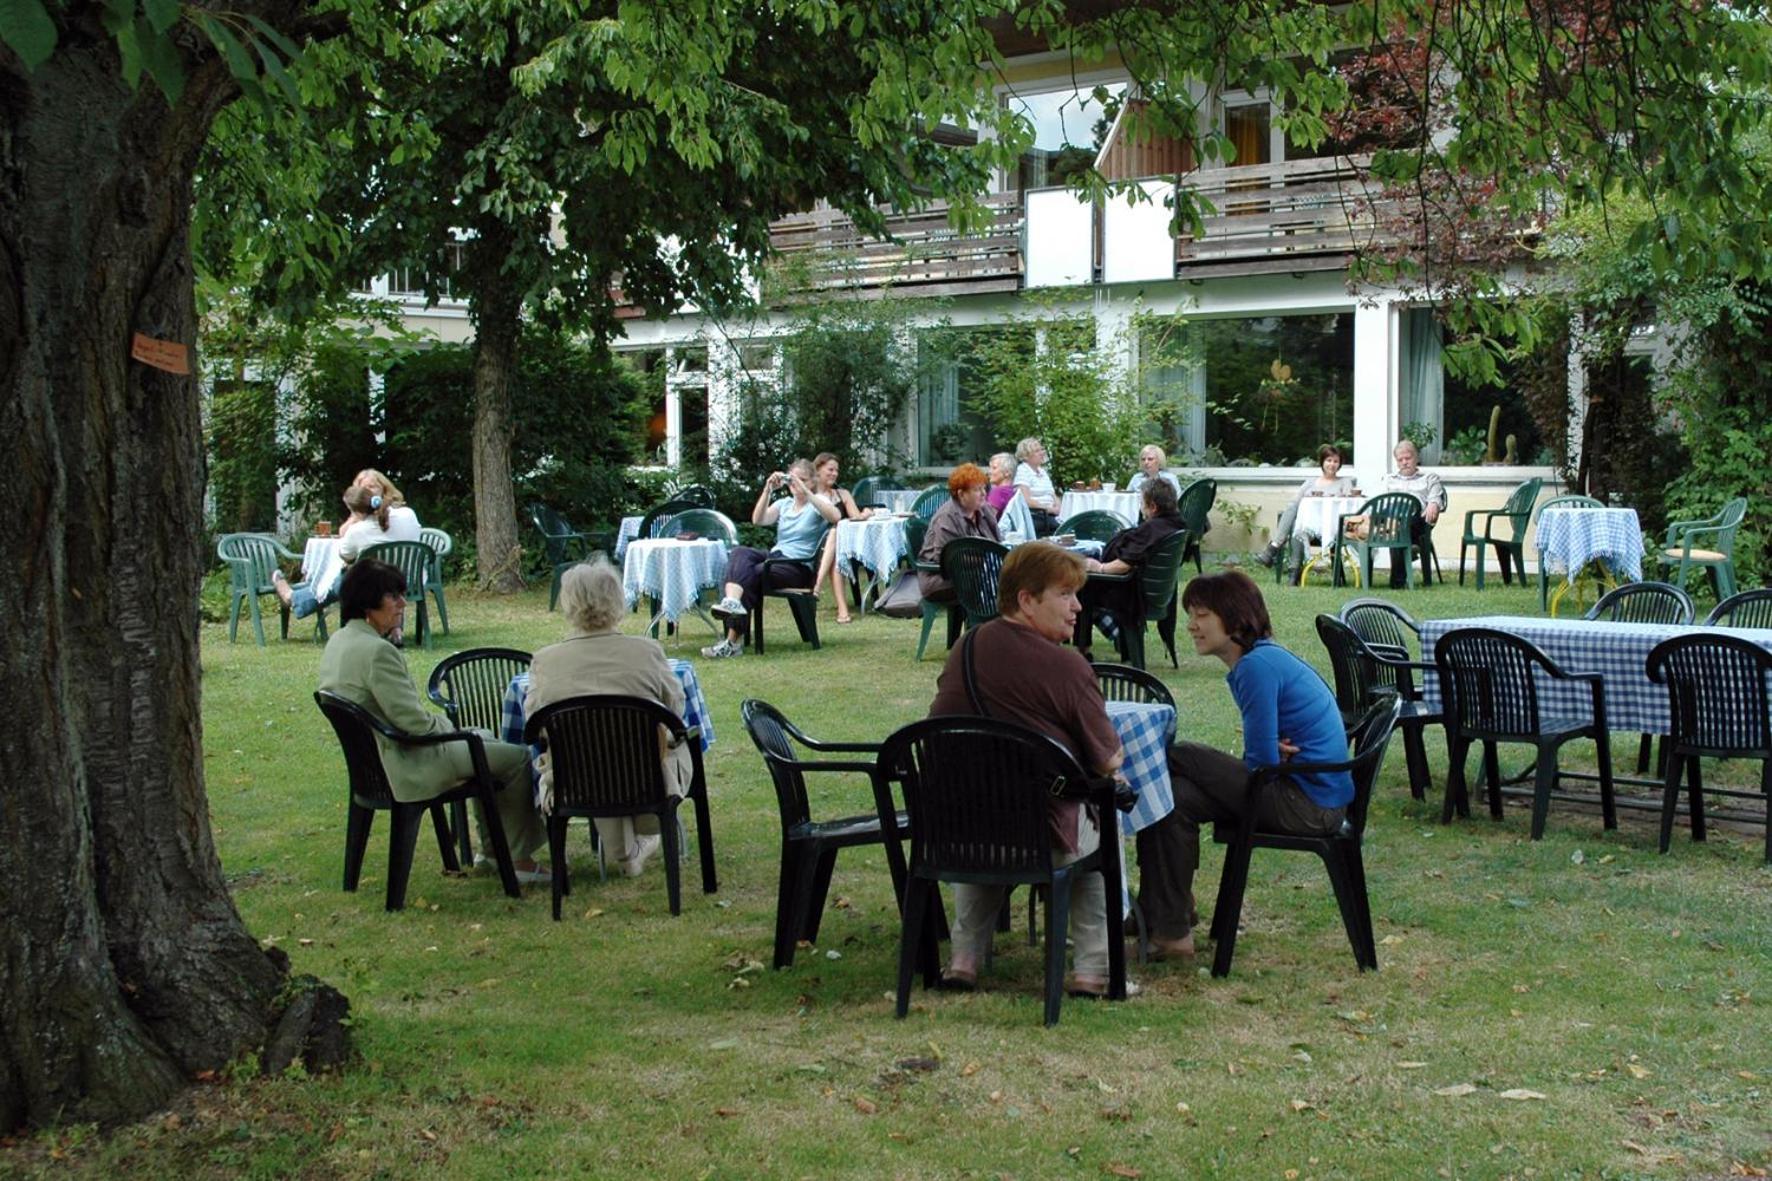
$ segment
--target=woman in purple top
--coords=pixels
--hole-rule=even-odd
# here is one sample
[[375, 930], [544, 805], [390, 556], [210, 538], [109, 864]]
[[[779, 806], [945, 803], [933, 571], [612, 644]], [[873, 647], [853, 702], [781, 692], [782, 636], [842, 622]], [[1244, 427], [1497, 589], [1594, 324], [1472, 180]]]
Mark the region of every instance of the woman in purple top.
[[990, 458], [988, 475], [989, 485], [986, 495], [986, 501], [1000, 519], [1005, 508], [1016, 492], [1013, 481], [1016, 465], [1015, 457], [1008, 453], [998, 453]]
[[[1168, 752], [1176, 809], [1183, 835], [1181, 877], [1193, 918], [1191, 882], [1198, 865], [1199, 828], [1202, 823], [1236, 819], [1243, 814], [1251, 770], [1297, 759], [1301, 763], [1343, 762], [1348, 756], [1347, 736], [1331, 689], [1311, 666], [1273, 641], [1271, 622], [1259, 587], [1247, 574], [1236, 570], [1194, 578], [1181, 594], [1188, 632], [1199, 655], [1217, 657], [1228, 667], [1227, 682], [1241, 714], [1245, 746], [1242, 759], [1197, 743], [1176, 743]], [[1305, 835], [1328, 834], [1338, 830], [1355, 789], [1347, 771], [1281, 778], [1263, 797], [1262, 828]], [[1159, 950], [1169, 953], [1192, 954], [1192, 933]]]

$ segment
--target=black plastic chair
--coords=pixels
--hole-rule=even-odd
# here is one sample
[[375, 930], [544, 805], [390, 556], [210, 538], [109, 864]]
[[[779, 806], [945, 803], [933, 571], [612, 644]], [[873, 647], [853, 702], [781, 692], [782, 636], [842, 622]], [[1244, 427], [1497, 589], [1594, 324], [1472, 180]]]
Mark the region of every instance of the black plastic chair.
[[1718, 603], [1704, 621], [1707, 626], [1737, 628], [1772, 628], [1772, 586], [1741, 592], [1731, 596]]
[[1387, 697], [1399, 701], [1399, 725], [1403, 732], [1411, 796], [1423, 800], [1432, 784], [1424, 737], [1427, 726], [1444, 724], [1444, 715], [1422, 702], [1415, 677], [1434, 674], [1435, 666], [1410, 660], [1406, 649], [1371, 646], [1347, 624], [1335, 616], [1320, 614], [1315, 624], [1330, 660], [1338, 709], [1350, 734], [1374, 704]]
[[671, 501], [686, 501], [696, 505], [710, 509], [716, 507], [716, 500], [713, 491], [707, 486], [697, 484], [678, 489], [669, 496]]
[[1419, 625], [1407, 611], [1388, 600], [1376, 598], [1359, 598], [1345, 602], [1339, 612], [1339, 618], [1373, 649], [1382, 652], [1393, 649], [1401, 653], [1405, 660], [1418, 660], [1429, 654], [1420, 653], [1421, 636]]
[[1604, 594], [1582, 616], [1583, 620], [1595, 621], [1688, 625], [1695, 622], [1696, 610], [1691, 597], [1681, 588], [1668, 583], [1648, 581], [1621, 585]]
[[943, 574], [953, 586], [967, 627], [974, 628], [998, 617], [998, 581], [1010, 548], [984, 538], [965, 537], [952, 539], [941, 550], [941, 566]]
[[[807, 772], [872, 774], [880, 747], [878, 743], [821, 742], [801, 732], [774, 707], [754, 698], [741, 704], [741, 718], [772, 776], [778, 805], [782, 839], [773, 960], [774, 969], [791, 967], [800, 940], [815, 944], [838, 852], [846, 848], [885, 843], [879, 814], [813, 821], [805, 776]], [[795, 743], [817, 753], [868, 757], [833, 760], [811, 760], [796, 755]], [[897, 837], [909, 832], [902, 813], [897, 816]], [[895, 897], [903, 896], [903, 881], [894, 880]]]
[[[321, 690], [314, 693], [314, 700], [333, 728], [343, 751], [349, 778], [343, 890], [356, 892], [375, 811], [390, 812], [389, 848], [385, 908], [391, 911], [403, 909], [418, 832], [425, 813], [430, 813], [445, 871], [458, 872], [460, 868], [443, 806], [473, 799], [481, 802], [494, 858], [506, 895], [519, 899], [521, 892], [494, 797], [500, 786], [487, 765], [482, 738], [469, 730], [423, 736], [406, 734], [387, 725], [361, 706], [332, 692]], [[467, 742], [476, 772], [459, 786], [422, 801], [403, 802], [396, 799], [383, 766], [377, 735], [403, 746], [421, 747], [453, 742]]]
[[1060, 534], [1069, 534], [1078, 539], [1105, 543], [1128, 527], [1126, 522], [1113, 512], [1096, 509], [1076, 513], [1059, 523], [1056, 532]]
[[389, 541], [367, 546], [359, 555], [361, 559], [374, 559], [399, 568], [406, 578], [408, 606], [416, 601], [417, 608], [416, 645], [421, 648], [427, 646], [429, 637], [428, 608], [425, 590], [430, 571], [435, 561], [435, 553], [430, 547], [419, 541]]
[[1671, 729], [1662, 746], [1666, 762], [1659, 845], [1663, 855], [1669, 851], [1682, 771], [1686, 773], [1692, 840], [1705, 841], [1704, 791], [1700, 762], [1702, 757], [1759, 759], [1762, 767], [1759, 793], [1710, 787], [1711, 795], [1758, 800], [1766, 807], [1765, 859], [1772, 863], [1772, 697], [1767, 690], [1767, 676], [1772, 673], [1772, 653], [1738, 636], [1718, 633], [1682, 635], [1661, 642], [1646, 658], [1646, 673], [1652, 681], [1668, 685]]
[[[1651, 581], [1625, 584], [1606, 593], [1582, 615], [1583, 620], [1676, 625], [1692, 625], [1696, 618], [1696, 609], [1689, 595], [1681, 588], [1667, 583]], [[1640, 739], [1637, 769], [1639, 773], [1648, 771], [1654, 736], [1645, 733]], [[1661, 766], [1665, 767], [1665, 754]]]
[[729, 517], [711, 508], [695, 508], [682, 511], [664, 523], [657, 534], [661, 537], [674, 538], [689, 533], [701, 538], [720, 540], [731, 546], [738, 545], [738, 536], [736, 527]]
[[[527, 651], [504, 648], [476, 648], [449, 655], [434, 668], [428, 680], [427, 693], [431, 701], [443, 710], [457, 729], [477, 728], [496, 734], [503, 733], [503, 701], [511, 681], [529, 668], [532, 657]], [[468, 829], [465, 801], [452, 804], [452, 817], [462, 863], [471, 864], [473, 849]]]
[[[1533, 743], [1537, 754], [1531, 830], [1532, 840], [1542, 838], [1550, 798], [1563, 777], [1582, 777], [1560, 771], [1555, 758], [1560, 746], [1576, 738], [1589, 738], [1595, 741], [1604, 828], [1617, 828], [1603, 679], [1600, 673], [1568, 673], [1529, 641], [1491, 628], [1460, 628], [1443, 634], [1434, 651], [1442, 690], [1450, 761], [1441, 822], [1450, 823], [1455, 810], [1462, 817], [1470, 816], [1464, 764], [1472, 741], [1482, 741], [1492, 818], [1501, 819], [1502, 805], [1496, 743]], [[1586, 683], [1590, 692], [1592, 717], [1544, 715], [1540, 707], [1536, 677]]]
[[[669, 908], [673, 917], [681, 913], [680, 855], [677, 811], [683, 799], [691, 800], [695, 809], [703, 891], [710, 894], [717, 890], [713, 842], [699, 727], [689, 727], [667, 707], [645, 698], [619, 695], [580, 695], [550, 704], [526, 719], [524, 743], [545, 746], [550, 756], [553, 802], [547, 822], [551, 862], [553, 919], [560, 920], [563, 897], [571, 891], [565, 851], [567, 819], [657, 816], [662, 837]], [[692, 780], [685, 798], [667, 792], [660, 752], [660, 729], [676, 744], [687, 743], [692, 756]]]
[[556, 607], [560, 582], [565, 570], [585, 560], [596, 550], [609, 550], [609, 541], [606, 535], [585, 533], [575, 530], [562, 515], [546, 505], [535, 501], [528, 508], [531, 520], [542, 537], [545, 559], [552, 569], [548, 610], [552, 611]]
[[[1067, 750], [1045, 735], [1005, 721], [967, 716], [942, 716], [913, 723], [892, 734], [883, 745], [873, 777], [876, 805], [883, 829], [897, 817], [890, 784], [901, 784], [911, 833], [897, 983], [896, 1016], [907, 1016], [913, 970], [921, 964], [927, 988], [939, 982], [935, 948], [940, 883], [1046, 886], [1045, 1025], [1056, 1024], [1060, 1016], [1071, 881], [1077, 873], [1100, 872], [1111, 896], [1107, 911], [1110, 999], [1125, 998], [1123, 910], [1111, 898], [1120, 890], [1119, 843], [1114, 830], [1114, 781], [1087, 776]], [[1053, 864], [1048, 802], [1056, 796], [1098, 803], [1104, 834], [1098, 850], [1066, 866]], [[886, 842], [889, 860], [903, 857], [896, 840]]]
[[[1145, 704], [1163, 704], [1175, 709], [1176, 703], [1169, 687], [1152, 674], [1142, 669], [1127, 665], [1103, 662], [1092, 665], [1098, 684], [1105, 701], [1124, 701]], [[1172, 725], [1169, 738], [1173, 741], [1175, 729]]]
[[800, 639], [816, 650], [821, 648], [817, 622], [818, 597], [809, 589], [795, 588], [770, 589], [771, 571], [795, 565], [805, 571], [808, 587], [815, 576], [820, 554], [832, 527], [827, 520], [817, 536], [812, 549], [813, 557], [806, 559], [793, 559], [785, 557], [770, 557], [763, 562], [761, 568], [762, 587], [756, 607], [750, 612], [750, 630], [755, 652], [759, 655], [765, 654], [764, 607], [769, 598], [780, 598], [788, 604]]
[[[1517, 570], [1524, 586], [1524, 542], [1533, 506], [1542, 488], [1542, 478], [1532, 478], [1519, 485], [1499, 509], [1466, 511], [1459, 558], [1459, 584], [1463, 586], [1467, 550], [1474, 547], [1477, 552], [1476, 586], [1479, 591], [1484, 588], [1487, 547], [1495, 549], [1505, 585], [1512, 582], [1512, 571]], [[1506, 523], [1506, 536], [1496, 536], [1497, 523]], [[1477, 532], [1476, 520], [1483, 517], [1483, 531]]]
[[680, 498], [674, 498], [651, 508], [643, 515], [636, 534], [636, 539], [649, 540], [673, 535], [667, 531], [668, 522], [679, 514], [694, 509], [707, 507], [696, 501]]
[[[1214, 824], [1214, 840], [1227, 845], [1212, 927], [1215, 950], [1211, 973], [1215, 978], [1229, 975], [1253, 849], [1267, 848], [1314, 853], [1324, 862], [1359, 970], [1378, 968], [1362, 851], [1363, 836], [1372, 790], [1397, 720], [1400, 703], [1390, 698], [1372, 706], [1353, 729], [1353, 758], [1343, 762], [1320, 764], [1285, 763], [1257, 769], [1251, 776], [1245, 806], [1239, 820]], [[1283, 789], [1276, 781], [1299, 774], [1350, 771], [1356, 791], [1339, 829], [1333, 834], [1314, 836], [1265, 831], [1257, 826], [1262, 793]]]
[[1201, 478], [1193, 481], [1182, 490], [1178, 499], [1178, 511], [1184, 522], [1188, 535], [1186, 547], [1181, 559], [1184, 563], [1190, 556], [1195, 561], [1197, 574], [1203, 571], [1201, 545], [1204, 536], [1210, 529], [1209, 514], [1216, 498], [1217, 481], [1209, 478]]
[[[1390, 550], [1392, 563], [1400, 560], [1404, 563], [1406, 583], [1412, 589], [1415, 583], [1414, 565], [1417, 546], [1414, 536], [1415, 523], [1422, 518], [1422, 502], [1409, 493], [1393, 492], [1371, 497], [1353, 513], [1343, 514], [1337, 525], [1332, 560], [1335, 586], [1343, 583], [1342, 563], [1345, 554], [1350, 546], [1359, 562], [1366, 586], [1373, 585], [1374, 556], [1377, 550]], [[1356, 516], [1365, 520], [1365, 536], [1355, 536], [1350, 530], [1349, 521]]]

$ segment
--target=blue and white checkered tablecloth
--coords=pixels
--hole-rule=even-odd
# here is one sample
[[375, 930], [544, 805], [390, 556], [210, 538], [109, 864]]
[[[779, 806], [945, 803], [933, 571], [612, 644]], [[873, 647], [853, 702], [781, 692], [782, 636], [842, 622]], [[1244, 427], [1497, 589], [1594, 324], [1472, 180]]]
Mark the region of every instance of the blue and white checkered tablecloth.
[[1119, 814], [1123, 834], [1129, 836], [1169, 815], [1174, 809], [1173, 793], [1166, 758], [1168, 742], [1176, 722], [1176, 710], [1169, 705], [1110, 701], [1106, 709], [1124, 748], [1124, 761], [1120, 770], [1137, 793], [1138, 801], [1132, 812]]
[[892, 489], [875, 492], [873, 499], [881, 506], [893, 512], [907, 513], [911, 511], [916, 500], [922, 493], [923, 489]]
[[837, 526], [837, 568], [844, 577], [853, 578], [858, 574], [857, 566], [865, 568], [879, 578], [891, 573], [906, 555], [908, 548], [904, 519], [890, 516], [877, 516], [866, 520], [842, 520]]
[[1022, 493], [1018, 490], [1005, 505], [998, 517], [999, 532], [1006, 544], [1012, 545], [1035, 538], [1035, 527], [1032, 516]]
[[1591, 561], [1604, 560], [1614, 571], [1641, 580], [1644, 549], [1640, 525], [1635, 511], [1627, 508], [1551, 508], [1542, 512], [1536, 526], [1535, 545], [1547, 570], [1567, 574], [1580, 571]]
[[[1686, 625], [1666, 625], [1504, 616], [1422, 621], [1423, 658], [1430, 660], [1440, 636], [1458, 627], [1485, 627], [1507, 632], [1532, 642], [1568, 673], [1599, 673], [1603, 676], [1608, 727], [1614, 731], [1665, 734], [1670, 730], [1667, 688], [1649, 681], [1646, 671], [1647, 654], [1661, 641], [1678, 635], [1722, 630]], [[1550, 715], [1589, 717], [1592, 702], [1586, 684], [1555, 682], [1541, 675], [1537, 685], [1542, 709]], [[1727, 634], [1738, 635], [1772, 652], [1772, 629], [1729, 629]], [[1441, 706], [1438, 677], [1425, 679], [1424, 698], [1434, 709]]]
[[636, 539], [628, 545], [623, 563], [623, 588], [628, 607], [632, 609], [642, 595], [658, 602], [658, 615], [672, 622], [695, 605], [701, 589], [718, 586], [724, 573], [728, 549], [723, 541], [704, 537], [693, 541], [670, 539]]
[[628, 544], [637, 537], [640, 525], [644, 517], [640, 515], [622, 517], [614, 545], [614, 557], [617, 562], [622, 561]]
[[[685, 695], [683, 718], [686, 726], [700, 728], [700, 746], [705, 752], [714, 744], [715, 732], [712, 717], [693, 665], [686, 660], [672, 658], [667, 660]], [[530, 684], [529, 672], [516, 674], [508, 686], [502, 702], [500, 739], [517, 744], [522, 743], [526, 717], [524, 701]]]

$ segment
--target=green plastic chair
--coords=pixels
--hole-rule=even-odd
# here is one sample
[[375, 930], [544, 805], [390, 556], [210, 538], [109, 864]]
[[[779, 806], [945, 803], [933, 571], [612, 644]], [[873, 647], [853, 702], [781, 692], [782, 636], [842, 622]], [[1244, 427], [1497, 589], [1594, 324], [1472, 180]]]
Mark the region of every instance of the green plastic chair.
[[1057, 534], [1070, 534], [1079, 539], [1105, 543], [1129, 527], [1118, 515], [1108, 510], [1088, 510], [1071, 515], [1057, 526]]
[[1182, 490], [1178, 504], [1178, 512], [1186, 526], [1188, 538], [1181, 560], [1185, 562], [1190, 557], [1194, 560], [1197, 573], [1203, 572], [1201, 546], [1204, 535], [1210, 528], [1209, 513], [1216, 499], [1216, 480], [1202, 477], [1193, 481]]
[[[1524, 585], [1524, 543], [1534, 504], [1543, 485], [1542, 478], [1534, 478], [1521, 483], [1499, 509], [1466, 511], [1459, 561], [1459, 585], [1464, 585], [1467, 550], [1474, 546], [1477, 556], [1475, 587], [1481, 591], [1485, 584], [1485, 548], [1492, 545], [1500, 562], [1504, 585], [1511, 585], [1512, 569], [1517, 569]], [[1506, 523], [1507, 536], [1496, 536], [1497, 523]], [[1477, 533], [1476, 520], [1483, 517], [1482, 533]]]
[[[924, 600], [921, 604], [921, 631], [914, 658], [921, 662], [935, 619], [946, 613], [947, 618], [947, 648], [951, 649], [960, 636], [964, 619], [963, 611], [958, 602], [943, 603]], [[914, 570], [919, 572], [940, 573], [940, 564], [921, 561], [918, 556], [927, 532], [928, 522], [915, 515], [905, 520], [905, 526], [909, 560]]]
[[1669, 523], [1661, 559], [1665, 565], [1678, 567], [1669, 581], [1682, 587], [1688, 569], [1701, 568], [1708, 574], [1715, 594], [1719, 601], [1738, 593], [1732, 557], [1735, 536], [1744, 518], [1748, 503], [1745, 497], [1729, 500], [1715, 516], [1700, 520]]
[[1160, 638], [1175, 668], [1180, 668], [1174, 642], [1176, 593], [1185, 550], [1193, 541], [1190, 531], [1180, 531], [1166, 538], [1151, 549], [1133, 576], [1138, 580], [1142, 596], [1142, 610], [1140, 619], [1122, 621], [1119, 640], [1123, 662], [1141, 670], [1145, 668], [1145, 631], [1147, 622], [1157, 622]]
[[[1541, 519], [1545, 511], [1554, 508], [1604, 508], [1604, 504], [1596, 498], [1577, 494], [1555, 496], [1536, 508], [1535, 519]], [[1548, 573], [1541, 559], [1538, 571], [1538, 583], [1541, 612], [1548, 612]]]
[[859, 508], [883, 507], [879, 498], [879, 492], [904, 489], [904, 485], [892, 477], [886, 476], [867, 476], [858, 480], [852, 491], [852, 496]]
[[951, 498], [945, 485], [937, 485], [927, 489], [919, 495], [913, 504], [912, 515], [928, 522], [944, 502]]
[[[257, 533], [231, 533], [218, 538], [217, 553], [230, 572], [229, 641], [236, 642], [239, 619], [243, 609], [248, 609], [259, 646], [266, 646], [259, 599], [267, 594], [276, 596], [273, 575], [284, 561], [300, 561], [299, 557], [286, 549], [271, 536]], [[279, 603], [282, 638], [287, 639], [290, 611]], [[320, 621], [320, 635], [325, 636], [323, 615]]]
[[546, 505], [536, 502], [529, 506], [529, 516], [542, 537], [546, 561], [553, 567], [548, 610], [556, 609], [560, 583], [564, 570], [588, 558], [597, 549], [609, 550], [607, 535], [582, 533], [572, 528], [565, 518]]
[[358, 559], [374, 559], [398, 567], [405, 576], [408, 588], [418, 588], [416, 599], [418, 610], [416, 633], [416, 643], [420, 648], [427, 645], [429, 632], [427, 603], [424, 589], [429, 571], [435, 559], [435, 552], [421, 541], [392, 541], [378, 543], [363, 550]]
[[[1404, 562], [1406, 585], [1412, 589], [1415, 585], [1415, 544], [1413, 538], [1413, 524], [1422, 515], [1422, 503], [1409, 493], [1394, 492], [1381, 494], [1370, 499], [1355, 513], [1341, 515], [1337, 526], [1333, 560], [1335, 585], [1343, 585], [1342, 558], [1350, 547], [1361, 566], [1365, 586], [1372, 586], [1375, 551], [1391, 550], [1393, 563], [1400, 559]], [[1367, 518], [1367, 535], [1363, 539], [1349, 536], [1348, 521], [1357, 515]]]
[[420, 540], [434, 551], [434, 557], [423, 589], [435, 599], [439, 621], [446, 635], [450, 631], [444, 594], [443, 559], [453, 551], [453, 541], [448, 533], [438, 528], [424, 527], [420, 529]]

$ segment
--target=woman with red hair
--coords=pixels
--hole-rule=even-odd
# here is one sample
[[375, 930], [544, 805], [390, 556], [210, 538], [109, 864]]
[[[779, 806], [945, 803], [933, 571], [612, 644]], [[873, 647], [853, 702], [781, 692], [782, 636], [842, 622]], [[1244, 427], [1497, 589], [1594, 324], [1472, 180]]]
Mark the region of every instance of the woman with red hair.
[[[947, 542], [960, 537], [980, 537], [1001, 543], [996, 514], [986, 503], [987, 476], [974, 463], [966, 462], [953, 469], [948, 480], [950, 501], [942, 505], [932, 517], [917, 557], [919, 561], [939, 567], [941, 553]], [[938, 573], [920, 569], [918, 577], [923, 600], [941, 603], [955, 601], [955, 592], [951, 583]]]

